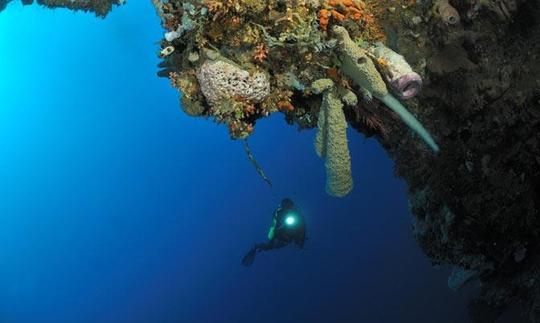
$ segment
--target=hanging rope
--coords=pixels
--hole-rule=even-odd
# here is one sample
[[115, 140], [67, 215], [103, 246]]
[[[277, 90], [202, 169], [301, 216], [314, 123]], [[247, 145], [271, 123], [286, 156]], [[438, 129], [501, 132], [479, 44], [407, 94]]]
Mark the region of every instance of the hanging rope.
[[256, 169], [256, 170], [259, 175], [268, 185], [272, 187], [272, 184], [270, 180], [265, 174], [262, 168], [257, 162], [254, 156], [249, 147], [247, 139], [244, 139], [244, 147], [246, 154], [248, 158]]

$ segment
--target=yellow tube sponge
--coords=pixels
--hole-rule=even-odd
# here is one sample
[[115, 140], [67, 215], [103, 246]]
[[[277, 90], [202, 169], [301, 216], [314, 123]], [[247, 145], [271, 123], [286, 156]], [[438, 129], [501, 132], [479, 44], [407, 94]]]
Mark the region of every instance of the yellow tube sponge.
[[328, 194], [339, 197], [347, 195], [353, 189], [353, 182], [351, 172], [351, 161], [346, 133], [347, 125], [346, 119], [343, 110], [343, 105], [335, 88], [332, 81], [328, 79], [316, 81], [312, 86], [315, 93], [323, 93], [323, 100], [319, 114], [317, 136], [316, 134], [315, 146], [317, 153], [320, 157], [325, 159], [326, 175], [326, 190]]
[[352, 79], [354, 83], [371, 94], [371, 95], [380, 100], [389, 108], [397, 114], [413, 131], [417, 133], [434, 152], [438, 152], [439, 148], [429, 133], [415, 117], [397, 100], [389, 93], [385, 83], [366, 50], [360, 47], [352, 41], [346, 29], [341, 26], [336, 26], [332, 29], [339, 43], [339, 58], [342, 64], [340, 70], [346, 75]]
[[357, 45], [351, 39], [346, 29], [341, 26], [334, 26], [333, 31], [337, 38], [340, 46], [340, 55], [339, 57], [342, 63], [341, 71], [348, 76], [358, 85], [369, 92], [377, 98], [385, 96], [388, 92], [386, 85], [380, 74], [372, 61], [367, 55], [367, 51]]

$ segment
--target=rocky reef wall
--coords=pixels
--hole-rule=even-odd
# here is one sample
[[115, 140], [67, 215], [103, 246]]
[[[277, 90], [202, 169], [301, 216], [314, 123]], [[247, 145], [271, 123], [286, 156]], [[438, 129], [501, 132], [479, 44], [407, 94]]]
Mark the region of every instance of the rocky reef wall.
[[379, 138], [395, 162], [396, 174], [408, 182], [414, 234], [420, 246], [434, 264], [453, 265], [455, 275], [468, 273], [468, 279], [478, 279], [481, 283], [481, 297], [471, 303], [469, 310], [474, 322], [491, 322], [510, 304], [521, 304], [532, 322], [540, 322], [540, 226], [539, 219], [540, 185], [540, 5], [538, 1], [449, 1], [460, 17], [459, 23], [450, 24], [433, 10], [433, 3], [422, 3], [404, 10], [400, 20], [389, 21], [390, 32], [395, 34], [394, 46], [411, 61], [424, 78], [424, 88], [414, 104], [408, 105], [433, 132], [442, 149], [436, 157], [417, 148], [418, 142], [406, 134], [402, 128], [392, 128], [392, 132], [402, 133]]

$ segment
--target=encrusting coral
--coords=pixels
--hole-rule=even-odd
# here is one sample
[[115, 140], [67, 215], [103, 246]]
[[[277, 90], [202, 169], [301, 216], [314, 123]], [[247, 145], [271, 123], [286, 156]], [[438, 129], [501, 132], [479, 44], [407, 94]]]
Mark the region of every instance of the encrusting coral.
[[377, 22], [373, 12], [374, 6], [373, 2], [366, 2], [359, 0], [329, 0], [327, 1], [322, 1], [321, 8], [318, 13], [320, 26], [323, 30], [327, 30], [330, 22], [339, 23], [349, 20], [353, 21], [361, 27], [361, 29], [370, 34], [372, 39], [377, 39], [381, 40], [385, 38], [385, 36]]
[[[274, 112], [284, 113], [287, 119], [306, 128], [318, 127], [318, 151], [325, 160], [327, 172], [327, 190], [331, 195], [344, 196], [353, 188], [346, 134], [348, 111], [360, 111], [355, 91], [369, 99], [372, 95], [388, 106], [436, 152], [438, 147], [425, 129], [403, 106], [388, 93], [385, 79], [400, 98], [410, 98], [419, 91], [412, 84], [419, 85], [421, 81], [406, 62], [398, 55], [381, 55], [388, 58], [388, 66], [382, 66], [383, 60], [378, 50], [371, 54], [358, 44], [368, 44], [383, 40], [385, 36], [377, 20], [376, 2], [357, 0], [202, 0], [168, 1], [152, 0], [166, 30], [162, 42], [160, 56], [164, 61], [160, 66], [164, 68], [159, 74], [171, 78], [171, 83], [182, 92], [182, 108], [190, 115], [210, 118], [228, 126], [230, 136], [235, 139], [244, 139], [254, 131], [256, 122]], [[323, 91], [311, 85], [322, 84], [320, 80], [331, 81], [333, 85]], [[362, 59], [353, 63], [350, 59]], [[372, 60], [380, 66], [378, 70]], [[384, 80], [380, 73], [386, 74]], [[354, 57], [360, 53], [362, 57]]]

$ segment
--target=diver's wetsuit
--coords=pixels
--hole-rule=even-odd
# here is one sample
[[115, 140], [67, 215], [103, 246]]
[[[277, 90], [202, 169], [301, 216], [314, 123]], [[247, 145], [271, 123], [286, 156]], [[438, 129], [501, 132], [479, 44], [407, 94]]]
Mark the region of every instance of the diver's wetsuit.
[[[282, 248], [292, 242], [296, 243], [301, 248], [303, 248], [305, 241], [305, 230], [304, 219], [300, 212], [295, 207], [287, 208], [280, 207], [274, 212], [273, 219], [273, 224], [268, 234], [269, 242], [257, 243], [254, 248], [260, 251]], [[285, 222], [287, 216], [290, 212], [294, 213], [296, 223], [292, 226], [288, 226]]]
[[242, 261], [243, 265], [250, 266], [253, 262], [257, 252], [281, 248], [286, 246], [293, 242], [303, 249], [306, 238], [305, 233], [305, 222], [301, 213], [290, 199], [284, 199], [274, 213], [272, 226], [269, 231], [268, 236], [269, 241], [262, 243], [257, 243], [247, 254]]

